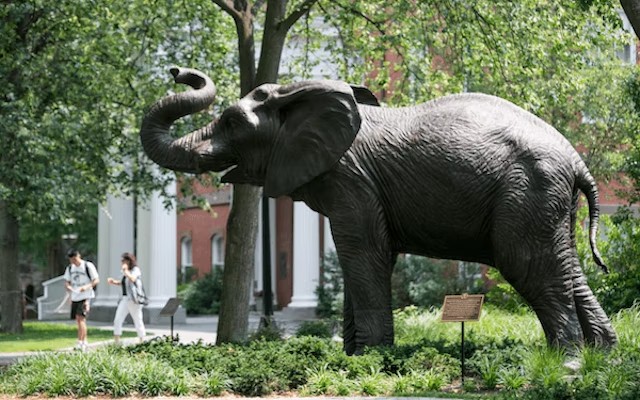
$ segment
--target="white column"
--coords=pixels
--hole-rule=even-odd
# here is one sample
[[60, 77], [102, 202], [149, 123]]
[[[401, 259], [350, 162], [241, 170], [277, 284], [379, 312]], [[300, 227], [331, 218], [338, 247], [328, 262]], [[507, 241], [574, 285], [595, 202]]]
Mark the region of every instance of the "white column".
[[109, 267], [110, 263], [109, 256], [109, 236], [111, 216], [107, 208], [107, 204], [103, 205], [99, 205], [98, 212], [98, 232], [97, 265], [100, 269], [98, 273], [100, 277], [100, 281], [96, 295], [95, 303], [102, 304], [107, 304], [110, 302], [115, 302], [115, 293], [107, 282], [108, 275], [110, 271]]
[[[148, 204], [139, 206], [138, 213], [137, 257], [143, 276], [143, 280], [150, 302], [149, 307], [163, 307], [167, 300], [176, 295], [177, 275], [176, 265], [177, 247], [176, 239], [177, 233], [175, 204], [169, 211], [164, 207], [163, 200], [157, 192], [151, 198]], [[174, 194], [176, 189], [176, 183], [172, 182], [165, 190], [170, 194]]]
[[317, 297], [315, 293], [319, 280], [320, 259], [319, 254], [319, 215], [313, 211], [305, 204], [301, 202], [294, 202], [293, 221], [293, 294], [291, 302], [288, 306], [290, 308], [313, 308], [317, 306]]
[[336, 252], [336, 248], [335, 243], [333, 240], [329, 219], [325, 217], [324, 220], [324, 243], [323, 256], [330, 252]]
[[95, 306], [107, 306], [115, 304], [121, 293], [120, 288], [107, 284], [107, 277], [120, 277], [120, 257], [123, 252], [133, 252], [133, 234], [133, 200], [129, 198], [119, 198], [109, 195], [105, 206], [99, 208], [98, 225], [98, 258], [97, 263], [100, 280]]
[[262, 298], [255, 299], [254, 293], [263, 290], [263, 274], [262, 233], [262, 198], [258, 203], [258, 225], [257, 234], [255, 239], [254, 262], [254, 281], [252, 286], [250, 295], [251, 301], [251, 305], [255, 305], [260, 308], [263, 305], [256, 302], [263, 302]]

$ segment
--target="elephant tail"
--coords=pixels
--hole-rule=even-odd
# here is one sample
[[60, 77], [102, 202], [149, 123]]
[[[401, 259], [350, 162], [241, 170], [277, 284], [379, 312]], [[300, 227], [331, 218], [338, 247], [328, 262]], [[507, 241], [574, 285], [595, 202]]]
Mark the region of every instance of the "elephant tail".
[[582, 161], [580, 171], [578, 172], [576, 182], [578, 187], [585, 195], [588, 201], [589, 213], [589, 241], [595, 263], [601, 267], [604, 272], [608, 274], [608, 268], [604, 262], [600, 253], [597, 247], [596, 241], [599, 218], [599, 196], [596, 182]]

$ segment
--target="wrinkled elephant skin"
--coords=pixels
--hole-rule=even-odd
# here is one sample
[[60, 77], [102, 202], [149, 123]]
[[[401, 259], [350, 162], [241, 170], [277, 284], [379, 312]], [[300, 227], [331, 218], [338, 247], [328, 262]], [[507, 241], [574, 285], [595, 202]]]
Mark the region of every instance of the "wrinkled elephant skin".
[[578, 261], [574, 230], [579, 193], [585, 193], [589, 206], [591, 247], [595, 262], [606, 270], [595, 243], [599, 212], [597, 185], [577, 152], [563, 136], [547, 123], [509, 102], [493, 96], [472, 93], [449, 96], [411, 107], [385, 108], [378, 105], [375, 97], [365, 88], [334, 81], [310, 81], [286, 85], [264, 84], [224, 111], [218, 120], [176, 140], [168, 132], [174, 120], [210, 106], [216, 91], [209, 77], [196, 70], [173, 68], [175, 80], [195, 88], [162, 99], [145, 115], [140, 137], [148, 157], [166, 168], [185, 172], [225, 171], [222, 181], [263, 186], [268, 197], [289, 196], [328, 217], [345, 281], [344, 344], [347, 354], [361, 353], [365, 345], [392, 345], [394, 336], [391, 302], [391, 274], [399, 253], [484, 263], [495, 267], [535, 310], [550, 346], [570, 346], [584, 342], [607, 346], [615, 344], [617, 338], [609, 320], [589, 288]]

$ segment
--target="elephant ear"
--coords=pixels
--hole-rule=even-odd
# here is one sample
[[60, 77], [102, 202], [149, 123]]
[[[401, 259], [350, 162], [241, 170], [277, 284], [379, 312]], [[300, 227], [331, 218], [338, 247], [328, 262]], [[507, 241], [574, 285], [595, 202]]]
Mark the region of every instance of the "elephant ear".
[[308, 81], [281, 87], [274, 96], [272, 106], [280, 118], [280, 124], [267, 166], [264, 188], [265, 194], [271, 198], [289, 194], [304, 184], [332, 168], [351, 145], [360, 127], [361, 120], [352, 89], [346, 83], [335, 81]]

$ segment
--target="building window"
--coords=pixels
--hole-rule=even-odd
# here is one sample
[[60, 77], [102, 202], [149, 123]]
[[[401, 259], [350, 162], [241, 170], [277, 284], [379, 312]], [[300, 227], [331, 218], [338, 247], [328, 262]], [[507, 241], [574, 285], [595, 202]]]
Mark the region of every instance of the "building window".
[[192, 241], [190, 237], [183, 237], [181, 240], [181, 267], [180, 271], [181, 273], [181, 277], [180, 281], [183, 283], [190, 281], [190, 277], [192, 273], [191, 269], [193, 265], [192, 256]]
[[223, 268], [224, 264], [224, 239], [222, 235], [214, 235], [211, 240], [211, 260], [212, 268], [217, 268], [215, 267]]
[[618, 12], [621, 19], [622, 19], [624, 31], [628, 34], [629, 38], [628, 37], [627, 42], [623, 47], [616, 50], [616, 54], [618, 58], [624, 62], [632, 65], [636, 65], [636, 54], [635, 50], [636, 46], [635, 37], [636, 39], [635, 33], [626, 15], [623, 10], [619, 9]]
[[190, 237], [183, 237], [181, 240], [181, 265], [184, 267], [191, 266], [193, 265], [192, 260], [192, 241]]

